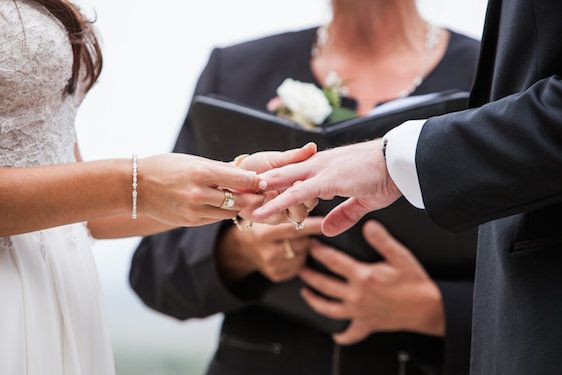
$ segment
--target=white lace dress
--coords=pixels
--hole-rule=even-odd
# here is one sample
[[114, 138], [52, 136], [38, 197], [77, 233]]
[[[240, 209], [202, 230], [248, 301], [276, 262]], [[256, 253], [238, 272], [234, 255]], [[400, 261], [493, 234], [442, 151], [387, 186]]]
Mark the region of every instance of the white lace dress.
[[[105, 323], [98, 276], [91, 250], [91, 240], [84, 224], [76, 224], [0, 239], [0, 375], [109, 375], [115, 374], [111, 346]], [[65, 28], [44, 8], [26, 0], [17, 0], [17, 9], [13, 0], [0, 0], [0, 167], [24, 167], [74, 162], [75, 131], [74, 126], [76, 111], [82, 99], [81, 95], [63, 96], [63, 91], [71, 74], [73, 55]], [[11, 220], [8, 216], [0, 220]]]

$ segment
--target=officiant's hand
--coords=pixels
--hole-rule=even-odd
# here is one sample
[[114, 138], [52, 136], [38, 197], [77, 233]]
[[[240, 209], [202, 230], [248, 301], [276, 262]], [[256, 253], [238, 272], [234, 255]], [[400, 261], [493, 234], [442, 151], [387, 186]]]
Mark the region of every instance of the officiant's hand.
[[[266, 172], [270, 170], [305, 161], [317, 153], [317, 147], [314, 143], [310, 143], [300, 148], [281, 152], [259, 152], [243, 158], [239, 165], [239, 167], [249, 171], [253, 171], [259, 174]], [[309, 212], [313, 210], [319, 202], [317, 198], [314, 197], [304, 202], [300, 202], [290, 207], [286, 210], [270, 216], [260, 222], [270, 224], [287, 223], [289, 220], [296, 223], [302, 223], [308, 216]], [[265, 203], [275, 198], [280, 192], [271, 190], [265, 193], [266, 196]], [[244, 218], [249, 218], [254, 208], [242, 211], [239, 215]], [[295, 181], [294, 185], [298, 185], [299, 181]]]
[[372, 333], [394, 331], [407, 331], [438, 336], [443, 336], [445, 332], [445, 320], [441, 295], [437, 286], [429, 277], [424, 269], [411, 252], [390, 235], [382, 225], [376, 222], [368, 222], [364, 228], [364, 235], [368, 242], [384, 257], [385, 261], [372, 264], [359, 262], [341, 252], [315, 241], [312, 246], [311, 255], [335, 273], [343, 277], [346, 281], [323, 275], [315, 271], [306, 269], [301, 272], [300, 276], [306, 284], [327, 296], [334, 298], [336, 301], [323, 298], [307, 289], [302, 290], [303, 299], [318, 313], [334, 319], [350, 319], [351, 323], [347, 330], [333, 336], [336, 342], [346, 345], [360, 342]]
[[[252, 219], [259, 221], [283, 211], [289, 207], [302, 203], [314, 198], [331, 199], [336, 196], [349, 197], [349, 199], [334, 209], [326, 218], [323, 224], [323, 232], [328, 236], [338, 235], [356, 224], [366, 213], [386, 207], [398, 199], [402, 195], [388, 174], [382, 151], [382, 139], [376, 140], [319, 152], [303, 162], [271, 170], [259, 175], [268, 182], [268, 189], [285, 191], [276, 198], [253, 212]], [[296, 181], [303, 181], [299, 185], [294, 185]]]
[[225, 232], [219, 241], [216, 255], [219, 269], [223, 278], [229, 282], [235, 282], [257, 271], [273, 282], [282, 282], [295, 277], [303, 268], [310, 248], [311, 240], [310, 236], [321, 234], [321, 225], [323, 218], [319, 217], [311, 217], [305, 220], [305, 228], [298, 232], [293, 224], [270, 225], [266, 224], [254, 224], [251, 230], [241, 231], [233, 226]]

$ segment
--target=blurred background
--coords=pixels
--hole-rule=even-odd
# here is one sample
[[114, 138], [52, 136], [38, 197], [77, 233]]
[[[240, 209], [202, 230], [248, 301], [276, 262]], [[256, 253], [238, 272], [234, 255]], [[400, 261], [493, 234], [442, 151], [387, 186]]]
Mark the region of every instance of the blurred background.
[[[78, 136], [83, 156], [88, 160], [115, 157], [129, 157], [134, 152], [140, 156], [170, 151], [187, 110], [196, 81], [213, 47], [227, 45], [283, 31], [294, 30], [326, 23], [330, 20], [330, 0], [208, 0], [204, 1], [158, 0], [117, 1], [113, 0], [82, 0], [78, 2], [86, 13], [97, 18], [96, 24], [102, 37], [105, 65], [101, 80], [84, 102], [78, 117]], [[151, 311], [142, 305], [130, 288], [127, 280], [130, 260], [139, 239], [98, 241], [94, 249], [104, 292], [119, 375], [202, 375], [208, 360], [214, 351], [221, 317], [217, 316], [205, 320], [180, 322]], [[438, 24], [480, 39], [487, 0], [418, 0], [420, 9], [427, 18]]]

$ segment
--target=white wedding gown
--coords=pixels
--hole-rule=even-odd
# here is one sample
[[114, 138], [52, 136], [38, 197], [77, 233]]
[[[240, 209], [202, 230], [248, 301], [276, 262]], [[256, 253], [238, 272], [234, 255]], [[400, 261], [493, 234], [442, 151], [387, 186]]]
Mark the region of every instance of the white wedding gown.
[[[76, 224], [26, 234], [0, 238], [0, 375], [114, 375], [112, 350], [105, 322], [98, 276], [91, 250], [91, 239], [84, 224]], [[83, 95], [63, 96], [63, 91], [71, 74], [73, 55], [65, 28], [45, 8], [25, 0], [17, 0], [17, 9], [13, 0], [0, 0], [0, 167], [23, 167], [69, 163], [74, 162], [75, 133], [74, 128], [75, 115]], [[0, 220], [11, 220], [8, 216]]]

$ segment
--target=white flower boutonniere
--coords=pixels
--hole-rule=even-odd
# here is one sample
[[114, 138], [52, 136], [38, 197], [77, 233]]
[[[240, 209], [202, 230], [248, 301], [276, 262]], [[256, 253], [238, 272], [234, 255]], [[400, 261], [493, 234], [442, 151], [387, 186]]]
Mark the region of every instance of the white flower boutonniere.
[[340, 109], [341, 103], [341, 96], [338, 87], [328, 86], [323, 90], [311, 83], [306, 83], [294, 80], [289, 78], [285, 80], [277, 90], [277, 97], [271, 100], [268, 105], [267, 109], [279, 116], [289, 119], [306, 128], [313, 128], [322, 124], [331, 117]]

